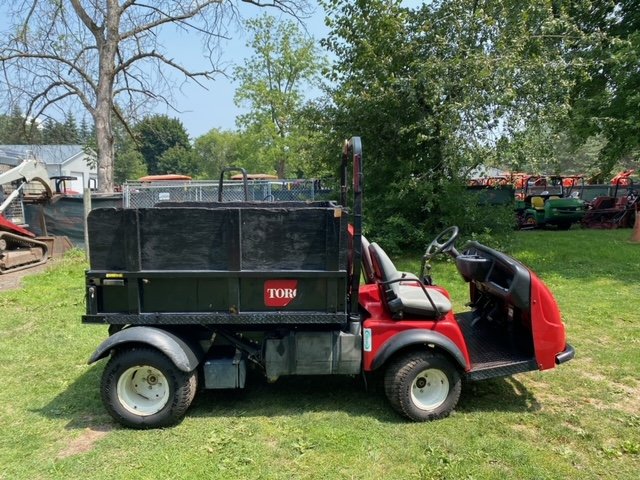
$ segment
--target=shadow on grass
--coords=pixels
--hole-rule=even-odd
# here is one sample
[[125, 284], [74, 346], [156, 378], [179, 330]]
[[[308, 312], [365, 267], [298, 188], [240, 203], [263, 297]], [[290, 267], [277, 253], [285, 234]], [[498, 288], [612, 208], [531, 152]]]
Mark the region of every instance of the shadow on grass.
[[111, 428], [113, 422], [103, 407], [100, 397], [100, 378], [103, 368], [103, 362], [92, 366], [79, 376], [38, 412], [46, 418], [68, 420], [65, 429], [83, 429], [87, 428], [91, 430], [100, 431]]
[[[271, 385], [258, 375], [248, 380], [246, 390], [236, 391], [202, 391], [198, 394], [188, 415], [202, 417], [217, 416], [230, 417], [273, 416], [293, 416], [313, 412], [344, 412], [351, 416], [362, 416], [375, 418], [381, 422], [402, 423], [408, 421], [394, 411], [384, 395], [383, 389], [378, 386], [366, 391], [360, 379], [342, 376], [312, 377], [283, 377]], [[539, 410], [540, 405], [522, 383], [513, 378], [489, 380], [482, 382], [465, 384], [456, 411], [470, 413], [487, 411], [526, 412]]]
[[[246, 389], [240, 390], [202, 390], [198, 392], [191, 407], [187, 413], [187, 417], [252, 417], [297, 416], [309, 413], [324, 413], [342, 412], [352, 416], [372, 417], [382, 422], [405, 423], [405, 419], [393, 411], [380, 387], [366, 391], [361, 379], [346, 376], [282, 377], [272, 385], [256, 372], [249, 372]], [[86, 429], [101, 431], [114, 427], [114, 422], [104, 409], [100, 397], [100, 376], [104, 366], [100, 364], [91, 367], [38, 412], [47, 418], [68, 420], [66, 429]], [[525, 412], [539, 410], [539, 404], [522, 384], [516, 378], [509, 378], [466, 384], [456, 411], [467, 413], [488, 411]]]
[[534, 412], [540, 410], [541, 406], [537, 400], [525, 386], [515, 377], [507, 377], [464, 384], [462, 395], [456, 410], [467, 413], [487, 411], [514, 412]]

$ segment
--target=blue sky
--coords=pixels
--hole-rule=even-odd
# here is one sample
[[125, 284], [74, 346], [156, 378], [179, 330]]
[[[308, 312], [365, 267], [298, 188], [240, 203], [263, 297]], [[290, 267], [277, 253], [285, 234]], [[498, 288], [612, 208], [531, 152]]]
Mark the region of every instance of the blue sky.
[[[180, 119], [192, 140], [214, 128], [230, 130], [235, 129], [235, 118], [241, 111], [234, 103], [233, 99], [236, 86], [232, 79], [219, 75], [215, 81], [207, 83], [208, 91], [193, 83], [187, 84], [174, 92], [176, 103], [182, 112], [181, 114], [163, 107], [156, 111]], [[167, 36], [166, 46], [174, 57], [195, 68], [204, 64], [198, 42], [190, 43], [184, 35], [174, 34]], [[223, 42], [221, 62], [228, 66], [227, 70], [231, 75], [233, 64], [242, 64], [244, 59], [251, 55], [251, 50], [246, 47], [247, 37], [239, 28], [231, 40]], [[304, 22], [307, 32], [318, 41], [329, 33], [324, 23], [324, 11], [318, 6], [313, 15]], [[277, 11], [244, 5], [240, 10], [245, 18], [269, 12], [275, 15]], [[423, 3], [423, 0], [404, 0], [404, 6], [415, 7]]]
[[[238, 23], [237, 28], [230, 27], [231, 39], [222, 42], [220, 62], [225, 68], [229, 76], [218, 75], [214, 81], [207, 82], [205, 89], [193, 82], [186, 82], [179, 86], [180, 80], [173, 92], [174, 105], [181, 111], [177, 112], [164, 106], [155, 107], [155, 113], [162, 113], [181, 120], [191, 138], [194, 139], [214, 128], [230, 130], [235, 129], [235, 118], [241, 111], [233, 102], [236, 85], [231, 77], [234, 65], [240, 64], [253, 53], [246, 46], [248, 39]], [[208, 64], [204, 57], [200, 38], [195, 34], [182, 32], [175, 29], [166, 29], [160, 33], [161, 41], [167, 49], [167, 55], [193, 71], [207, 70]], [[324, 11], [317, 5], [315, 12], [303, 22], [308, 33], [318, 41], [329, 33], [324, 23]], [[240, 16], [247, 18], [268, 13], [278, 16], [278, 11], [274, 9], [260, 8], [239, 2]], [[403, 4], [409, 7], [415, 7], [430, 0], [403, 0]], [[6, 4], [0, 6], [0, 31], [6, 28], [3, 22], [3, 14], [6, 14]], [[318, 95], [318, 90], [310, 89], [310, 95]], [[79, 112], [77, 117], [81, 118], [86, 114]], [[292, 19], [284, 14], [282, 19]]]
[[[192, 82], [184, 85], [181, 89], [174, 92], [175, 103], [183, 113], [161, 107], [155, 111], [180, 119], [192, 140], [214, 128], [230, 130], [235, 129], [235, 118], [241, 111], [233, 102], [236, 85], [232, 79], [219, 74], [215, 80], [206, 84], [208, 91]], [[165, 32], [167, 36], [165, 43], [170, 55], [194, 69], [201, 69], [205, 63], [199, 43], [195, 41], [190, 42], [184, 34]], [[233, 65], [240, 64], [252, 54], [251, 49], [245, 47], [248, 39], [244, 32], [239, 29], [232, 32], [233, 38], [221, 44], [221, 61], [231, 77]], [[318, 41], [327, 34], [328, 30], [324, 24], [324, 12], [318, 7], [315, 12], [304, 24], [308, 33]], [[268, 12], [276, 15], [276, 11], [249, 6], [244, 6], [241, 12], [246, 18]], [[283, 19], [291, 18], [283, 15]]]

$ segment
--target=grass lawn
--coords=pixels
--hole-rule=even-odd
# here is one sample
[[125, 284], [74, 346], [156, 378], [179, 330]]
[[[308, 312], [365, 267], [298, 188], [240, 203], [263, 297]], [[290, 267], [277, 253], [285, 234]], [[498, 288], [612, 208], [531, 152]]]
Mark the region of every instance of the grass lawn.
[[[284, 378], [272, 385], [257, 377], [251, 377], [244, 392], [200, 392], [183, 422], [172, 429], [134, 432], [117, 426], [105, 412], [99, 398], [99, 383], [104, 361], [88, 367], [85, 360], [107, 335], [105, 327], [82, 325], [79, 319], [84, 310], [83, 259], [77, 252], [43, 274], [27, 278], [23, 289], [0, 294], [0, 479], [99, 478], [156, 479], [160, 478], [351, 479], [461, 478], [466, 479], [633, 479], [637, 478], [640, 462], [640, 247], [627, 242], [631, 231], [574, 230], [565, 232], [545, 231], [518, 232], [511, 253], [535, 270], [552, 289], [562, 309], [569, 340], [576, 348], [577, 358], [557, 369], [466, 385], [456, 412], [445, 420], [423, 424], [409, 423], [395, 413], [380, 392], [366, 393], [356, 378]], [[451, 289], [455, 310], [463, 310], [468, 287], [459, 279], [451, 262], [440, 262], [433, 268], [436, 282]], [[420, 258], [399, 260], [399, 268], [416, 272]]]

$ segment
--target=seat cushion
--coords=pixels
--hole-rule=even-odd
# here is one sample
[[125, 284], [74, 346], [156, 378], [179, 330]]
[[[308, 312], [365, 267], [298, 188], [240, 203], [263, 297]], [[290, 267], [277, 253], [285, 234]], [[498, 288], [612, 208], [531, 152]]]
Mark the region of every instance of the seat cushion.
[[[381, 284], [388, 307], [393, 314], [406, 314], [424, 317], [432, 317], [449, 312], [452, 307], [448, 298], [436, 289], [425, 286], [425, 289], [429, 296], [425, 295], [425, 291], [421, 287], [422, 283], [416, 275], [406, 272], [398, 272], [393, 263], [384, 251], [375, 242], [369, 246], [374, 271], [376, 278]], [[430, 297], [437, 308], [437, 312], [429, 299]]]
[[[417, 285], [401, 284], [399, 288], [399, 294], [397, 297], [397, 303], [401, 303], [399, 311], [408, 314], [431, 317], [438, 313], [444, 314], [452, 310], [452, 306], [450, 300], [442, 293], [438, 290], [428, 287], [424, 287], [430, 297], [428, 298], [422, 288]], [[430, 298], [437, 308], [437, 312], [429, 299]]]

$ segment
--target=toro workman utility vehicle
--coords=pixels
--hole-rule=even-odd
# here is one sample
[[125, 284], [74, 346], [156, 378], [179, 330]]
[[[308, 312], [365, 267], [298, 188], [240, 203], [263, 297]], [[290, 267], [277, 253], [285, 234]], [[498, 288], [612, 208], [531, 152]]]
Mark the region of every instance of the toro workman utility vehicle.
[[[456, 407], [464, 380], [479, 380], [550, 368], [574, 358], [574, 349], [566, 342], [564, 324], [551, 292], [533, 272], [511, 257], [473, 241], [461, 253], [453, 246], [459, 231], [453, 226], [436, 237], [426, 250], [420, 276], [398, 271], [382, 248], [362, 237], [362, 152], [359, 137], [344, 144], [341, 202], [259, 202], [169, 203], [150, 209], [96, 209], [89, 215], [90, 267], [86, 274], [87, 323], [109, 324], [109, 335], [90, 358], [91, 363], [110, 356], [102, 375], [101, 394], [106, 409], [121, 424], [138, 429], [173, 425], [184, 416], [199, 386], [208, 389], [243, 389], [250, 365], [273, 381], [285, 375], [382, 375], [388, 400], [399, 413], [417, 422], [445, 417]], [[471, 310], [454, 315], [448, 291], [430, 281], [429, 260], [441, 252], [452, 256], [462, 277], [470, 284]], [[353, 160], [353, 207], [347, 211], [347, 164]]]

